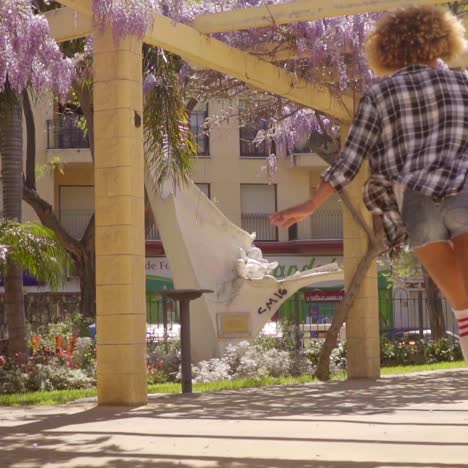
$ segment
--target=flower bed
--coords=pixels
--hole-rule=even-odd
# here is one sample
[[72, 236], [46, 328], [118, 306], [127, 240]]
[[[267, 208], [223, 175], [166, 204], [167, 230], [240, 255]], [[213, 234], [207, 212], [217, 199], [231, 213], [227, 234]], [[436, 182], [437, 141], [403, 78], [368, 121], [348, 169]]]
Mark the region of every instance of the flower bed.
[[[39, 333], [32, 333], [30, 341], [31, 354], [27, 362], [20, 356], [7, 357], [0, 355], [0, 394], [16, 393], [45, 390], [81, 389], [94, 387], [96, 383], [96, 352], [94, 339], [85, 335], [88, 329], [79, 316], [69, 321], [50, 325]], [[223, 357], [201, 362], [193, 366], [193, 382], [201, 384], [242, 379], [258, 379], [305, 376], [314, 374], [320, 353], [321, 341], [313, 341], [303, 350], [297, 351], [293, 332], [285, 326], [280, 337], [263, 336], [258, 338], [251, 343], [244, 341], [235, 346], [228, 346]], [[381, 366], [413, 365], [425, 363], [446, 362], [463, 360], [458, 342], [447, 340], [432, 341], [414, 340], [402, 340], [392, 341], [382, 338], [381, 347]], [[149, 338], [147, 344], [148, 385], [180, 381], [180, 342], [174, 339], [167, 341], [155, 341]], [[332, 353], [330, 364], [331, 374], [346, 371], [346, 347], [341, 344]]]

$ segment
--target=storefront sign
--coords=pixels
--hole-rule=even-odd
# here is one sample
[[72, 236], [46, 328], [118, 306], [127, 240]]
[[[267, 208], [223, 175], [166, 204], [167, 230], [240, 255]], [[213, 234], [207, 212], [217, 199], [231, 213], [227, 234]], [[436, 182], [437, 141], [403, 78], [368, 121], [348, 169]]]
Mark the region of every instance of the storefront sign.
[[167, 289], [173, 289], [173, 282], [172, 277], [166, 257], [150, 257], [145, 259], [146, 286], [147, 292], [156, 292], [166, 288]]
[[333, 291], [321, 290], [315, 290], [311, 291], [304, 291], [304, 298], [305, 302], [309, 303], [318, 302], [339, 302], [343, 300], [345, 294], [344, 290]]

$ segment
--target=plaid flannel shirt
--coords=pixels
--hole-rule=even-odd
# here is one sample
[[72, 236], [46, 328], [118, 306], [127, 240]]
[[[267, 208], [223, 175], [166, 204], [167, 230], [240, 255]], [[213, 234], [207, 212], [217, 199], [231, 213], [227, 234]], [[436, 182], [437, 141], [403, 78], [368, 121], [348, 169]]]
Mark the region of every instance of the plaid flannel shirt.
[[336, 161], [323, 175], [323, 179], [328, 182], [339, 192], [357, 175], [364, 159], [368, 159], [372, 176], [366, 185], [364, 192], [364, 203], [371, 212], [381, 216], [389, 247], [394, 247], [406, 239], [406, 234], [393, 192], [393, 183], [398, 182], [410, 189], [430, 196], [437, 201], [457, 193], [463, 188], [468, 171], [468, 71], [437, 70], [423, 65], [411, 65], [373, 85], [361, 99], [345, 145]]

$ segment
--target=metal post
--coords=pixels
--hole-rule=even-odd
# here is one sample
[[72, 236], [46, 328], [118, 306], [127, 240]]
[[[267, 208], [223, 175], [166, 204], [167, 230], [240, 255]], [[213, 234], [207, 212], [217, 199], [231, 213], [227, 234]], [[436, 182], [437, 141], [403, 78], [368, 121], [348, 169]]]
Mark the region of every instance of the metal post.
[[162, 296], [162, 308], [163, 330], [163, 339], [166, 351], [167, 351], [168, 345], [168, 301], [166, 296]]
[[198, 298], [205, 293], [212, 293], [212, 290], [202, 289], [199, 290], [185, 289], [184, 289], [170, 291], [166, 290], [159, 291], [163, 297], [167, 297], [175, 301], [179, 301], [180, 309], [180, 317], [181, 329], [180, 333], [181, 343], [181, 367], [182, 393], [192, 393], [191, 348], [190, 325], [190, 301]]
[[295, 304], [295, 343], [296, 351], [300, 351], [302, 346], [301, 342], [300, 325], [300, 312], [299, 301], [299, 297], [296, 293], [294, 304]]
[[181, 355], [182, 393], [192, 393], [192, 380], [191, 357], [191, 347], [190, 324], [190, 301], [187, 299], [181, 299], [180, 302], [181, 340]]
[[423, 304], [423, 291], [421, 290], [419, 291], [418, 292], [418, 314], [419, 330], [419, 334], [421, 339], [424, 339], [424, 331]]

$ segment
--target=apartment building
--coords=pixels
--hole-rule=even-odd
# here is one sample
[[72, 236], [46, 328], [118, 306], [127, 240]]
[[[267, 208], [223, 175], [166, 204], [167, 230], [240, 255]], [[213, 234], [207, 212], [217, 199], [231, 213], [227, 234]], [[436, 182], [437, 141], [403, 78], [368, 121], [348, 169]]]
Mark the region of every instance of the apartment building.
[[[277, 210], [302, 202], [312, 194], [320, 182], [320, 175], [328, 165], [316, 154], [298, 151], [291, 155], [278, 154], [278, 172], [273, 180], [268, 180], [266, 170], [267, 146], [251, 143], [259, 129], [249, 126], [240, 127], [237, 116], [227, 119], [206, 131], [205, 122], [208, 116], [223, 115], [227, 107], [237, 106], [237, 102], [211, 101], [192, 112], [190, 121], [193, 133], [197, 136], [199, 153], [194, 165], [193, 178], [200, 188], [221, 210], [231, 220], [249, 232], [257, 232], [256, 243], [268, 259], [280, 263], [273, 275], [280, 277], [334, 261], [342, 262], [342, 208], [338, 196], [331, 200], [311, 218], [289, 229], [278, 229], [270, 224], [269, 215]], [[38, 174], [37, 187], [39, 192], [53, 207], [66, 230], [77, 239], [81, 237], [94, 211], [94, 194], [93, 165], [86, 134], [77, 126], [77, 116], [56, 113], [50, 101], [42, 96], [35, 105]], [[158, 237], [157, 227], [153, 227], [146, 238], [146, 256], [147, 292], [152, 295], [163, 287], [172, 285], [170, 265], [164, 254], [164, 248]], [[299, 291], [294, 299], [300, 299], [305, 314], [332, 314], [343, 293], [343, 284], [330, 283], [311, 290], [307, 289]], [[79, 284], [76, 278], [71, 278], [64, 291], [79, 292]], [[23, 221], [37, 219], [31, 208], [24, 204]], [[56, 170], [44, 170], [52, 161]], [[382, 283], [382, 295], [388, 294]], [[32, 285], [31, 292], [37, 289]]]

